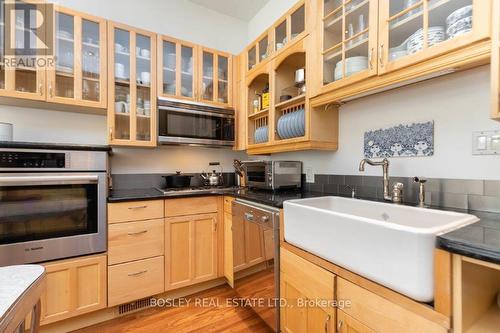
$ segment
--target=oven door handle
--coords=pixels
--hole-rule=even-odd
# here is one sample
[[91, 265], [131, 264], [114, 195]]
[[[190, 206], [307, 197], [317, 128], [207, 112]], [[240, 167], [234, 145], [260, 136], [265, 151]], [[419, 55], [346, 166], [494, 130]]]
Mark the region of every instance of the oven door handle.
[[45, 175], [43, 176], [0, 176], [0, 186], [12, 186], [35, 185], [54, 185], [77, 184], [91, 184], [98, 183], [99, 179], [98, 175], [59, 175], [49, 176]]

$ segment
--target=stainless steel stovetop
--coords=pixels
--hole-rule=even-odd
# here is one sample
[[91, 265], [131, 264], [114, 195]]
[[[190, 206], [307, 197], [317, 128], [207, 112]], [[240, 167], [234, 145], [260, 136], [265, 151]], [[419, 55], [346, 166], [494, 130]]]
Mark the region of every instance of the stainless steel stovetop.
[[235, 186], [230, 186], [222, 185], [220, 186], [196, 186], [192, 187], [174, 188], [156, 188], [161, 192], [162, 192], [164, 196], [184, 194], [201, 194], [205, 193], [207, 194], [214, 193], [227, 190], [227, 191], [239, 189], [241, 187]]

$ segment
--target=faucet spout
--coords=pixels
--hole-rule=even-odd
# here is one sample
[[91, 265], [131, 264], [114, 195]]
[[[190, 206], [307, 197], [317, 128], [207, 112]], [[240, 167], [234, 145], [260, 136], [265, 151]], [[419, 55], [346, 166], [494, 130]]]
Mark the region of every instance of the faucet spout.
[[388, 173], [389, 167], [389, 161], [386, 157], [381, 161], [373, 161], [369, 159], [365, 159], [361, 160], [359, 167], [359, 171], [362, 172], [365, 170], [365, 164], [368, 164], [372, 166], [382, 166], [383, 172], [383, 180], [384, 196], [384, 200], [391, 201], [392, 201], [392, 197], [389, 193], [389, 184], [390, 182]]

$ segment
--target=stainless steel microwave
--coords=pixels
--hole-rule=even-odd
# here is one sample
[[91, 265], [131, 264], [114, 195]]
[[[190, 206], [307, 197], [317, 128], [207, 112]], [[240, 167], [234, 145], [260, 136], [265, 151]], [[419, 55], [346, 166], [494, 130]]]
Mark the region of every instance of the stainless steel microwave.
[[175, 100], [165, 99], [158, 99], [158, 130], [159, 136], [157, 141], [161, 144], [192, 145], [218, 147], [233, 147], [235, 138], [235, 113], [233, 109], [215, 107], [200, 103], [186, 102], [180, 102]]
[[298, 161], [271, 161], [258, 160], [254, 161], [246, 161], [242, 162], [245, 173], [247, 186], [262, 189], [275, 190], [289, 188], [301, 188], [302, 168], [302, 162]]

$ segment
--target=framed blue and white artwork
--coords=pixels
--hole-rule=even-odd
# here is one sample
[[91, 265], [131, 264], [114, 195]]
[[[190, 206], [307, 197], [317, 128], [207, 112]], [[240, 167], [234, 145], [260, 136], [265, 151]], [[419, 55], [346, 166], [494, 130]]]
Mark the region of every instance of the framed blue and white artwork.
[[389, 128], [366, 131], [364, 135], [364, 158], [414, 157], [419, 157], [432, 156], [434, 153], [434, 121], [406, 124], [402, 124]]

